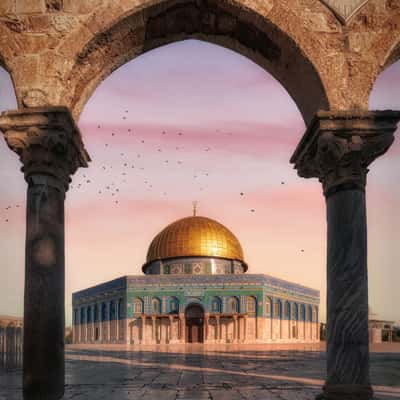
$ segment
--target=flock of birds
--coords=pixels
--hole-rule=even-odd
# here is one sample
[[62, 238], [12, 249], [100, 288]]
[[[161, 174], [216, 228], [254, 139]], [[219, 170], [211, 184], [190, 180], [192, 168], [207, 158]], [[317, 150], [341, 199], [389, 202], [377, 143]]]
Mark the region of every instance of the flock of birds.
[[[120, 184], [124, 184], [127, 183], [127, 179], [132, 175], [133, 170], [144, 171], [145, 167], [137, 165], [132, 159], [127, 160], [127, 155], [122, 151], [119, 155], [122, 161], [121, 165], [123, 172], [120, 172], [120, 179], [119, 184], [114, 181], [109, 182], [97, 190], [97, 195], [110, 194], [112, 198], [118, 196], [121, 192]], [[82, 174], [82, 179], [75, 184], [70, 186], [70, 190], [74, 190], [82, 189], [87, 185], [91, 184], [92, 180], [88, 178], [86, 174]], [[175, 164], [176, 165], [181, 166], [185, 163], [180, 157], [178, 160], [164, 159], [163, 164], [167, 167]], [[202, 176], [207, 177], [211, 174], [206, 171], [199, 172], [197, 171], [192, 171], [192, 180], [198, 180]], [[103, 145], [108, 148], [112, 147], [112, 139], [119, 135], [115, 132], [112, 132], [108, 141]], [[153, 189], [153, 185], [149, 179], [144, 179], [143, 182], [149, 190]], [[105, 172], [113, 170], [113, 165], [102, 165], [101, 170]], [[136, 153], [136, 160], [144, 159], [144, 155], [141, 153]], [[206, 146], [201, 149], [205, 152], [209, 152], [213, 150], [210, 146]], [[175, 151], [181, 151], [186, 148], [182, 145], [178, 146], [175, 146]], [[128, 135], [135, 135], [133, 128], [128, 128], [127, 131]], [[164, 151], [159, 144], [156, 148], [157, 153], [163, 153]], [[206, 185], [199, 185], [198, 187], [199, 191], [206, 191]], [[181, 137], [185, 135], [179, 131], [175, 135]], [[145, 139], [139, 139], [139, 143], [144, 144], [146, 143]], [[161, 133], [161, 136], [168, 135], [164, 129]], [[253, 208], [249, 210], [251, 213], [255, 213], [256, 209]], [[232, 132], [226, 132], [226, 135], [232, 136]], [[167, 196], [167, 192], [163, 190], [162, 195]], [[245, 192], [240, 192], [241, 197], [245, 196]], [[115, 199], [113, 203], [118, 204], [119, 200]], [[100, 130], [103, 126], [99, 125], [96, 128]], [[216, 129], [215, 132], [220, 134], [220, 130]], [[281, 185], [285, 185], [285, 181], [281, 181]], [[126, 115], [121, 118], [126, 121]], [[124, 113], [128, 113], [127, 109]]]
[[[136, 171], [144, 171], [146, 167], [140, 166], [135, 162], [145, 158], [145, 155], [141, 153], [136, 153], [136, 161], [130, 160], [125, 152], [120, 152], [119, 156], [121, 159], [120, 165], [114, 165], [114, 170], [120, 169], [118, 179], [115, 174], [113, 178], [109, 183], [105, 183], [100, 187], [96, 187], [97, 195], [109, 195], [117, 206], [120, 202], [118, 198], [122, 191], [122, 185], [128, 183], [128, 179], [132, 176], [132, 172]], [[96, 183], [93, 179], [89, 177], [87, 172], [81, 172], [74, 180], [69, 189], [73, 191], [81, 190], [89, 186], [93, 187]], [[11, 218], [7, 215], [15, 208], [20, 208], [19, 204], [14, 205], [8, 205], [4, 210], [3, 222], [9, 223]], [[181, 167], [185, 163], [181, 157], [176, 160], [166, 159], [162, 160], [165, 167], [170, 166], [174, 164]], [[200, 177], [206, 177], [210, 176], [210, 172], [206, 171], [192, 171], [192, 179], [199, 181]], [[109, 140], [103, 145], [108, 148], [112, 148], [113, 139], [119, 135], [115, 132], [111, 132]], [[113, 165], [105, 164], [101, 166], [101, 171], [105, 173], [113, 171]], [[144, 179], [143, 183], [148, 190], [153, 190], [153, 185], [149, 179]], [[131, 127], [127, 129], [127, 135], [137, 136]], [[213, 150], [209, 145], [202, 148], [203, 152], [209, 152]], [[185, 149], [184, 145], [175, 146], [175, 151], [181, 151]], [[156, 146], [157, 153], [163, 153], [164, 149], [160, 146]], [[206, 185], [199, 185], [198, 189], [202, 191], [206, 190]], [[184, 136], [183, 132], [177, 132], [175, 135], [182, 138]], [[239, 196], [243, 198], [246, 196], [245, 192], [239, 192]], [[256, 209], [252, 208], [248, 210], [251, 213], [256, 213]], [[162, 136], [169, 134], [164, 130], [161, 133]], [[145, 144], [145, 139], [139, 139], [141, 144]], [[167, 192], [163, 191], [161, 196], [168, 196]], [[232, 132], [225, 132], [226, 135], [232, 136]], [[102, 129], [101, 125], [97, 125], [97, 129]], [[285, 185], [285, 181], [281, 181], [281, 185]], [[216, 133], [222, 133], [217, 128]], [[126, 120], [125, 114], [121, 119]], [[124, 113], [128, 113], [127, 109]], [[304, 252], [303, 248], [300, 252]]]

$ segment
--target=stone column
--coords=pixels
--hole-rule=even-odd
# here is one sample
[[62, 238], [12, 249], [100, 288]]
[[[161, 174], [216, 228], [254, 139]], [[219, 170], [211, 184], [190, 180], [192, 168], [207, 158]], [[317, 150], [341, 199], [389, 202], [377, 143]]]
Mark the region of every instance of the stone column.
[[239, 332], [238, 325], [238, 317], [235, 313], [235, 315], [233, 315], [234, 324], [233, 329], [233, 342], [236, 343], [238, 341], [239, 337], [238, 330]]
[[216, 339], [218, 343], [220, 342], [221, 338], [221, 332], [220, 321], [220, 317], [218, 314], [216, 317], [216, 334], [217, 338]]
[[154, 316], [152, 316], [152, 342], [153, 344], [156, 343], [156, 317]]
[[244, 315], [244, 338], [243, 340], [245, 344], [247, 340], [247, 320], [248, 316], [246, 315]]
[[361, 112], [354, 114], [343, 112], [319, 112], [314, 118], [291, 159], [300, 176], [306, 178], [317, 177], [322, 182], [327, 208], [327, 282], [327, 328], [328, 332], [327, 345], [327, 378], [321, 398], [332, 400], [341, 399], [351, 399], [364, 400], [371, 399], [373, 393], [370, 382], [369, 369], [367, 252], [367, 232], [365, 190], [368, 167], [376, 158], [388, 150], [394, 139], [393, 133], [400, 118], [400, 112], [382, 111], [384, 112]]
[[64, 310], [65, 306], [64, 293], [64, 201], [70, 178], [79, 167], [86, 167], [89, 157], [84, 149], [79, 131], [66, 107], [47, 107], [45, 108], [30, 108], [2, 113], [0, 117], [0, 128], [9, 147], [18, 154], [23, 165], [22, 170], [28, 185], [27, 194], [26, 221], [24, 318], [23, 383], [24, 399], [60, 399], [64, 392], [64, 329], [65, 325]]
[[209, 314], [205, 314], [204, 319], [204, 342], [207, 342], [209, 337]]
[[116, 327], [115, 326], [116, 343], [120, 342], [119, 341], [119, 325], [120, 321], [118, 312], [119, 312], [117, 309], [116, 323], [115, 321]]
[[141, 331], [139, 334], [140, 343], [147, 343], [146, 330], [146, 317], [145, 315], [141, 315]]
[[173, 326], [173, 322], [174, 316], [173, 315], [169, 315], [169, 328], [168, 337], [168, 341], [170, 344], [172, 340], [175, 340], [172, 337]]
[[112, 325], [112, 306], [111, 302], [108, 302], [108, 310], [107, 327], [107, 339], [108, 343], [111, 343], [112, 337], [111, 335], [112, 333], [111, 329]]
[[184, 343], [186, 342], [186, 335], [185, 322], [185, 318], [184, 314], [183, 314], [179, 316], [180, 324], [180, 338], [183, 344]]

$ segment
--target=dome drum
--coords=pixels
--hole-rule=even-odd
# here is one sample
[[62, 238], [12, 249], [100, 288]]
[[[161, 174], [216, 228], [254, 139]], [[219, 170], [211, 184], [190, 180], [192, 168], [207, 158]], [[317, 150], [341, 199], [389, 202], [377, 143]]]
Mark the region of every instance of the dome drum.
[[248, 268], [245, 262], [238, 260], [210, 257], [177, 257], [173, 258], [154, 261], [145, 264], [142, 268], [143, 272], [147, 275], [159, 274], [164, 275], [183, 275], [185, 274], [198, 275], [235, 274], [241, 274], [246, 272]]

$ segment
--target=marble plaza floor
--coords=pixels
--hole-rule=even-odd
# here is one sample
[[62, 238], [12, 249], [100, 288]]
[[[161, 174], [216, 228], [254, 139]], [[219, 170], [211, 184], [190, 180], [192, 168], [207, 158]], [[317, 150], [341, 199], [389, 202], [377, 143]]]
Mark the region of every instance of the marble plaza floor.
[[[275, 400], [298, 400], [313, 399], [319, 392], [324, 380], [326, 359], [323, 344], [317, 346], [289, 345], [272, 346], [268, 345], [230, 345], [142, 346], [138, 348], [111, 345], [103, 347], [89, 346], [68, 346], [66, 352], [66, 393], [64, 398], [70, 400], [104, 399], [111, 400], [129, 400], [133, 399], [152, 400], [206, 400], [240, 400], [270, 399]], [[400, 399], [400, 344], [373, 346], [371, 357], [371, 374], [377, 399]], [[0, 364], [0, 400], [21, 400], [21, 370], [18, 364], [8, 362], [7, 366]]]

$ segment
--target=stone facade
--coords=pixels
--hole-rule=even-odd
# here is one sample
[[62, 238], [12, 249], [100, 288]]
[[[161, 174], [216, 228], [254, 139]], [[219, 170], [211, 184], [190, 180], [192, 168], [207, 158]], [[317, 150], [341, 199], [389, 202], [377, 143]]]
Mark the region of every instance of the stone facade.
[[400, 2], [396, 0], [226, 0], [220, 1], [162, 0], [66, 0], [62, 1], [30, 0], [2, 0], [0, 6], [0, 63], [11, 73], [20, 107], [64, 105], [72, 109], [74, 117], [79, 117], [85, 103], [101, 81], [122, 64], [153, 48], [179, 40], [192, 37], [217, 43], [241, 53], [252, 59], [266, 69], [282, 83], [294, 99], [307, 123], [319, 109], [349, 110], [354, 109], [368, 109], [369, 94], [379, 73], [400, 57]]
[[[310, 343], [319, 341], [319, 291], [308, 288], [265, 275], [237, 275], [175, 276], [132, 276], [124, 277], [73, 294], [73, 343], [94, 343], [159, 344], [197, 342], [215, 343]], [[188, 331], [190, 327], [187, 312], [194, 304], [201, 310], [199, 328], [203, 332], [197, 332], [197, 337], [191, 338]]]

